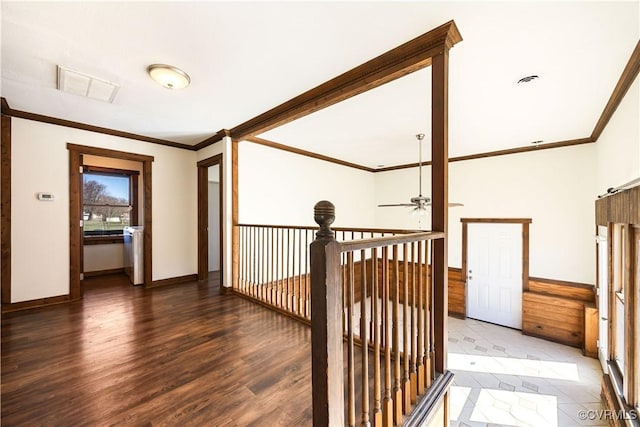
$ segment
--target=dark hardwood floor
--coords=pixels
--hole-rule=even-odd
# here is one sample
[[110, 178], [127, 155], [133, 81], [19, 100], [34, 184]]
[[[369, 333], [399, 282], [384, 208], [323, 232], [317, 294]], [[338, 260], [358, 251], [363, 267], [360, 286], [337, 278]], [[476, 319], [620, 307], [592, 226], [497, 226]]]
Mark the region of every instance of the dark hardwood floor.
[[85, 295], [82, 301], [2, 315], [1, 345], [1, 426], [173, 426], [311, 426], [310, 328], [282, 315], [233, 295], [220, 295], [216, 278], [205, 283], [191, 283], [146, 290], [129, 285], [124, 276], [115, 275], [85, 280]]

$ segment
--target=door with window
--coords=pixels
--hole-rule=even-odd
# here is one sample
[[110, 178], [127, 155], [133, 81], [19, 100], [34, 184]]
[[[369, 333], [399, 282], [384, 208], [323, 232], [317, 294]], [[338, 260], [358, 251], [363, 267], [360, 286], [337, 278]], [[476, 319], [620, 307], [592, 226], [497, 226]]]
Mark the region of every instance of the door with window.
[[467, 273], [468, 317], [518, 329], [522, 329], [522, 290], [523, 242], [522, 223], [469, 223], [467, 239]]

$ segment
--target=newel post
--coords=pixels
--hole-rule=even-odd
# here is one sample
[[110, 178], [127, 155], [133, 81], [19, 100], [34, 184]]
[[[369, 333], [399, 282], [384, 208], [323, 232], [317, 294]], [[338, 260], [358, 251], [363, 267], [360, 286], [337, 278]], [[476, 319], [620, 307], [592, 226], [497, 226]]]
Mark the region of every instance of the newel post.
[[340, 264], [340, 245], [335, 239], [330, 227], [335, 218], [335, 206], [329, 201], [319, 201], [314, 208], [314, 220], [320, 227], [315, 240], [310, 244], [311, 254], [310, 264], [311, 272], [311, 318], [312, 340], [312, 384], [313, 406], [313, 427], [344, 426], [343, 362], [342, 299]]

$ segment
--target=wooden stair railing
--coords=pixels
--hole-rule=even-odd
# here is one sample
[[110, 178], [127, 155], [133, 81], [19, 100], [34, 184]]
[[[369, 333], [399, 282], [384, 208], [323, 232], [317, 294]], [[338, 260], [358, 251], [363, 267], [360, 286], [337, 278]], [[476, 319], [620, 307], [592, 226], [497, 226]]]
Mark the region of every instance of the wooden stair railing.
[[[239, 240], [238, 255], [238, 278], [234, 280], [232, 288], [234, 292], [307, 323], [311, 320], [310, 283], [310, 256], [309, 247], [314, 238], [316, 227], [271, 225], [239, 224], [236, 228]], [[333, 230], [342, 241], [406, 234], [414, 232], [409, 230], [361, 228], [337, 228]], [[359, 271], [356, 271], [356, 280], [359, 280]]]
[[312, 346], [313, 426], [376, 426], [417, 425], [423, 422], [427, 413], [437, 407], [448, 390], [452, 373], [435, 371], [447, 354], [434, 347], [434, 303], [432, 259], [432, 241], [444, 238], [444, 232], [420, 232], [339, 242], [330, 226], [335, 217], [333, 204], [323, 201], [315, 205], [314, 218], [320, 227], [310, 249], [310, 271]]

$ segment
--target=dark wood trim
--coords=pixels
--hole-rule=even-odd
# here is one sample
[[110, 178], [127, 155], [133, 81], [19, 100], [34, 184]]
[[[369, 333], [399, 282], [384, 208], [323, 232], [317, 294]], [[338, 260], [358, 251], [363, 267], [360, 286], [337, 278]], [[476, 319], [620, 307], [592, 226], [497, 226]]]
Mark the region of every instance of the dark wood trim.
[[522, 241], [523, 239], [522, 254], [523, 261], [522, 268], [522, 286], [523, 292], [529, 291], [529, 265], [530, 251], [529, 242], [530, 236], [529, 229], [529, 225], [531, 221], [527, 222], [522, 222]]
[[12, 164], [11, 147], [11, 118], [3, 114], [1, 117], [1, 140], [0, 151], [1, 155], [0, 188], [0, 204], [1, 214], [0, 223], [1, 231], [0, 238], [1, 250], [0, 254], [1, 282], [1, 295], [0, 299], [2, 304], [11, 303], [11, 248], [12, 244], [11, 223], [11, 168]]
[[[238, 140], [232, 140], [231, 147], [231, 170], [232, 180], [231, 201], [232, 228], [231, 232], [232, 242], [232, 267], [231, 282], [227, 285], [238, 289], [239, 283], [239, 231], [238, 227], [239, 219], [239, 197], [238, 186], [239, 182], [238, 159]], [[221, 285], [222, 287], [223, 280], [221, 280]]]
[[445, 232], [445, 238], [433, 240], [433, 259], [432, 264], [433, 276], [433, 320], [435, 358], [434, 367], [436, 372], [443, 373], [447, 370], [447, 355], [448, 333], [447, 321], [448, 313], [448, 239], [446, 235], [448, 228], [448, 75], [449, 66], [448, 49], [432, 57], [431, 88], [431, 121], [432, 125], [431, 138], [432, 165], [431, 170], [432, 228], [435, 232]]
[[[449, 162], [454, 162], [470, 160], [493, 157], [505, 155], [517, 154], [542, 150], [586, 144], [596, 142], [591, 138], [583, 138], [544, 144], [493, 151], [449, 158]], [[418, 167], [418, 163], [409, 163], [411, 164], [406, 164], [375, 169], [375, 172], [383, 172]], [[423, 162], [423, 166], [427, 166], [431, 165], [432, 161]]]
[[513, 223], [532, 224], [532, 218], [462, 218], [459, 220], [463, 223]]
[[625, 276], [627, 280], [624, 286], [625, 348], [625, 370], [624, 393], [626, 403], [634, 408], [638, 403], [638, 383], [640, 375], [638, 355], [637, 349], [640, 345], [639, 339], [638, 314], [638, 280], [636, 273], [640, 267], [638, 264], [638, 255], [637, 250], [640, 243], [640, 226], [635, 227], [627, 225], [626, 259], [624, 260]]
[[180, 284], [190, 282], [194, 282], [198, 280], [198, 274], [190, 274], [187, 275], [169, 278], [158, 280], [153, 281], [150, 285], [145, 283], [145, 288], [153, 288], [162, 286], [166, 286]]
[[[446, 371], [445, 373], [437, 377], [429, 388], [426, 393], [418, 402], [412, 411], [403, 422], [403, 426], [408, 427], [428, 426], [432, 420], [431, 418], [439, 404], [446, 404], [442, 399], [450, 399], [449, 391], [455, 375], [450, 371]], [[441, 422], [434, 422], [434, 425], [447, 425], [446, 419]], [[445, 418], [448, 415], [448, 411], [444, 411]]]
[[205, 139], [193, 146], [193, 150], [197, 151], [219, 142], [220, 142], [226, 137], [231, 137], [231, 132], [227, 129], [220, 129], [217, 133], [210, 137]]
[[140, 175], [140, 172], [136, 170], [119, 169], [106, 167], [97, 166], [89, 165], [83, 165], [84, 172], [96, 173], [98, 174], [103, 173], [111, 175], [117, 174], [127, 176], [136, 176]]
[[451, 48], [455, 44], [462, 40], [454, 21], [450, 21], [420, 36], [350, 70], [243, 123], [231, 129], [231, 137], [239, 140], [251, 135], [257, 135], [342, 101], [408, 74], [429, 66], [433, 56]]
[[594, 290], [594, 285], [584, 283], [565, 281], [554, 279], [543, 278], [535, 277], [529, 277], [529, 280], [532, 281], [551, 284], [564, 286], [569, 287], [585, 289]]
[[0, 110], [3, 116], [4, 115], [9, 115], [9, 113], [11, 109], [5, 97], [1, 97], [0, 100]]
[[70, 261], [69, 276], [69, 294], [71, 299], [78, 299], [82, 296], [81, 277], [83, 269], [83, 228], [79, 225], [82, 218], [82, 189], [80, 168], [82, 165], [82, 153], [73, 149], [69, 149], [69, 231], [70, 235], [69, 240]]
[[4, 98], [2, 113], [7, 115], [13, 117], [40, 122], [55, 125], [108, 135], [146, 142], [182, 149], [193, 151], [194, 146], [167, 140], [145, 136], [137, 134], [92, 125], [33, 113], [23, 111], [15, 110], [9, 107]]
[[219, 183], [220, 187], [219, 196], [219, 208], [220, 228], [219, 232], [220, 240], [220, 281], [221, 287], [223, 282], [224, 262], [224, 215], [223, 202], [224, 184], [223, 161], [223, 155], [219, 154], [212, 157], [202, 160], [197, 163], [198, 171], [198, 280], [207, 280], [209, 271], [208, 266], [208, 213], [209, 209], [208, 186], [208, 168], [215, 165], [219, 165]]
[[526, 293], [529, 289], [529, 280], [533, 280], [529, 275], [530, 234], [528, 225], [532, 223], [532, 218], [460, 218], [463, 228], [462, 251], [462, 265], [464, 269], [465, 287], [465, 295], [467, 290], [467, 280], [466, 280], [468, 268], [467, 264], [468, 254], [468, 231], [467, 224], [472, 223], [493, 223], [516, 224], [522, 224], [522, 291]]
[[376, 169], [327, 156], [281, 144], [261, 138], [249, 136], [244, 139], [245, 141], [273, 148], [308, 157], [325, 161], [332, 163], [357, 169], [369, 172], [376, 172]]
[[152, 237], [152, 218], [153, 214], [152, 207], [152, 160], [148, 160], [143, 161], [143, 192], [144, 208], [143, 215], [144, 219], [143, 226], [144, 253], [143, 257], [144, 271], [144, 282], [145, 286], [151, 286], [153, 282], [152, 265], [153, 238]]
[[69, 208], [70, 250], [70, 299], [80, 298], [82, 294], [82, 286], [79, 275], [82, 271], [83, 236], [79, 225], [81, 218], [81, 192], [80, 177], [81, 155], [86, 154], [143, 162], [144, 192], [143, 196], [144, 202], [144, 253], [143, 257], [145, 286], [150, 286], [152, 282], [152, 177], [152, 163], [154, 158], [150, 156], [94, 147], [84, 146], [68, 143], [67, 148], [69, 152], [69, 189], [70, 193]]
[[100, 276], [118, 274], [124, 274], [124, 268], [116, 268], [114, 269], [100, 270], [96, 271], [84, 272], [84, 278]]
[[640, 42], [638, 42], [635, 47], [602, 113], [592, 132], [591, 137], [594, 141], [597, 141], [624, 97], [638, 75], [640, 68]]
[[124, 244], [124, 238], [122, 235], [112, 236], [97, 236], [89, 237], [83, 236], [83, 245], [87, 245], [89, 246], [93, 245], [116, 244]]
[[596, 225], [600, 225], [605, 226], [609, 223], [632, 224], [640, 224], [640, 186], [636, 186], [596, 200], [595, 203]]
[[65, 303], [74, 300], [68, 295], [60, 295], [62, 296], [49, 297], [13, 303], [2, 303], [2, 313], [5, 313], [30, 309], [46, 306], [57, 304]]
[[83, 154], [105, 157], [110, 157], [119, 159], [143, 162], [147, 161], [154, 162], [154, 157], [152, 156], [133, 153], [97, 147], [85, 146], [69, 143], [67, 143], [67, 149], [77, 151]]

